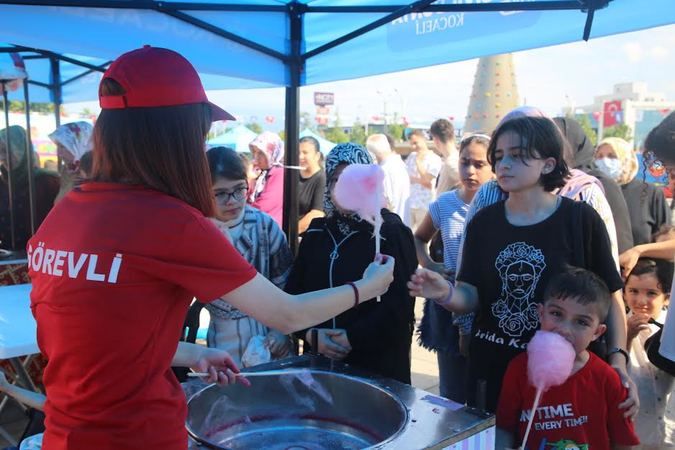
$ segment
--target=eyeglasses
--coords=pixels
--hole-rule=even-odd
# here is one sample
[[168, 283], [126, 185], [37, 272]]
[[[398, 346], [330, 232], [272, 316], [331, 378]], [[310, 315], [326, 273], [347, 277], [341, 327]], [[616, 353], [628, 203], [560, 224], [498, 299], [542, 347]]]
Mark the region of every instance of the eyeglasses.
[[214, 193], [215, 198], [218, 203], [224, 204], [229, 203], [230, 199], [234, 199], [236, 201], [241, 201], [245, 199], [248, 191], [247, 187], [242, 186], [232, 191], [218, 191]]

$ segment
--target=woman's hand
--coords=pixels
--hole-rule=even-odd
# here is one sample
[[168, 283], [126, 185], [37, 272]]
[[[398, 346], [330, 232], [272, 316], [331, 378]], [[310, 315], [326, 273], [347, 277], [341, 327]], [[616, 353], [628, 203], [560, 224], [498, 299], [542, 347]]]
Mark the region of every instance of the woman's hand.
[[628, 390], [626, 399], [622, 403], [618, 404], [618, 408], [624, 411], [624, 417], [632, 419], [636, 417], [639, 410], [639, 400], [637, 387], [632, 379], [628, 375], [625, 368], [620, 366], [612, 365], [612, 367], [619, 375], [622, 385]]
[[273, 358], [281, 358], [286, 357], [290, 353], [291, 347], [291, 341], [289, 337], [275, 330], [270, 330], [266, 336], [264, 341], [271, 354]]
[[236, 376], [240, 371], [232, 359], [228, 352], [215, 348], [208, 348], [204, 347], [195, 364], [190, 368], [196, 372], [205, 373], [210, 374], [203, 380], [208, 383], [217, 383], [221, 385], [227, 385], [232, 384], [238, 381], [246, 386], [250, 386], [250, 382], [244, 377]]
[[432, 299], [437, 302], [440, 302], [448, 297], [450, 293], [450, 285], [446, 279], [441, 275], [428, 269], [418, 268], [407, 284], [411, 296], [416, 297], [422, 297]]
[[622, 253], [619, 257], [619, 263], [621, 270], [621, 274], [625, 281], [628, 276], [637, 263], [637, 262], [641, 255], [641, 253], [637, 247], [632, 248]]
[[[318, 347], [316, 351], [321, 354], [332, 359], [338, 360], [342, 360], [350, 353], [352, 349], [347, 337], [346, 330], [342, 329], [317, 329], [318, 337], [317, 341]], [[311, 330], [307, 330], [306, 338], [310, 338], [307, 342], [311, 342]]]
[[393, 279], [393, 273], [395, 262], [393, 257], [387, 255], [377, 254], [374, 262], [368, 265], [363, 274], [363, 280], [366, 282], [369, 289], [368, 295], [363, 297], [362, 300], [373, 298], [386, 293]]

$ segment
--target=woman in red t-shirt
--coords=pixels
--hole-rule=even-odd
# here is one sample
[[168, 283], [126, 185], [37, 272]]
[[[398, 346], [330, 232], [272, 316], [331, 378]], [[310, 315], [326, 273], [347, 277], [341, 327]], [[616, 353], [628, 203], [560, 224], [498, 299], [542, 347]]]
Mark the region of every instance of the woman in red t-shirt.
[[210, 218], [215, 212], [204, 145], [211, 121], [233, 119], [228, 113], [208, 102], [197, 73], [187, 60], [173, 51], [147, 46], [118, 57], [105, 73], [98, 92], [102, 111], [95, 126], [92, 180], [72, 190], [57, 204], [28, 245], [29, 270], [32, 280], [31, 307], [37, 322], [38, 345], [49, 361], [43, 378], [47, 393], [44, 447], [49, 449], [184, 450], [187, 445], [185, 397], [170, 367], [183, 366], [210, 373], [206, 382], [233, 383], [238, 369], [225, 351], [179, 342], [184, 317], [192, 297], [223, 300], [270, 327], [286, 333], [309, 327], [384, 293], [392, 280], [393, 258], [380, 257], [365, 270], [363, 278], [350, 285], [295, 296], [284, 293], [257, 272], [236, 251]]

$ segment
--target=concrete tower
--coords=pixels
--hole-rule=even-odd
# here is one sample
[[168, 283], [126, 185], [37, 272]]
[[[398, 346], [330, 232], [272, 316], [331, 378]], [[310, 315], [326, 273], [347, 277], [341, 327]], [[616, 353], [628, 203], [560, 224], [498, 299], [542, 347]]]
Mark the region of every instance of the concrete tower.
[[493, 56], [481, 57], [478, 63], [464, 127], [464, 133], [479, 132], [492, 133], [503, 116], [511, 110], [519, 105], [519, 99], [512, 53], [507, 53]]

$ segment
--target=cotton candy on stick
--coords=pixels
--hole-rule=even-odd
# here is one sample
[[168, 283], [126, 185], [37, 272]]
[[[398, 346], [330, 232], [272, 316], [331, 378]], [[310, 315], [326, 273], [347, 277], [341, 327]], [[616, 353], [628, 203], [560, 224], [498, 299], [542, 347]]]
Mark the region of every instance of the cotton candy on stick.
[[[335, 186], [334, 195], [341, 208], [357, 213], [363, 219], [374, 225], [375, 245], [375, 253], [380, 254], [380, 232], [382, 224], [381, 210], [385, 205], [383, 190], [384, 174], [380, 166], [371, 164], [349, 164], [342, 172]], [[380, 301], [379, 295], [376, 301]]]
[[563, 337], [557, 333], [539, 330], [527, 345], [528, 361], [528, 377], [530, 382], [536, 389], [534, 404], [531, 410], [529, 422], [520, 449], [525, 448], [534, 418], [543, 392], [554, 386], [562, 385], [571, 375], [576, 354], [572, 345]]

